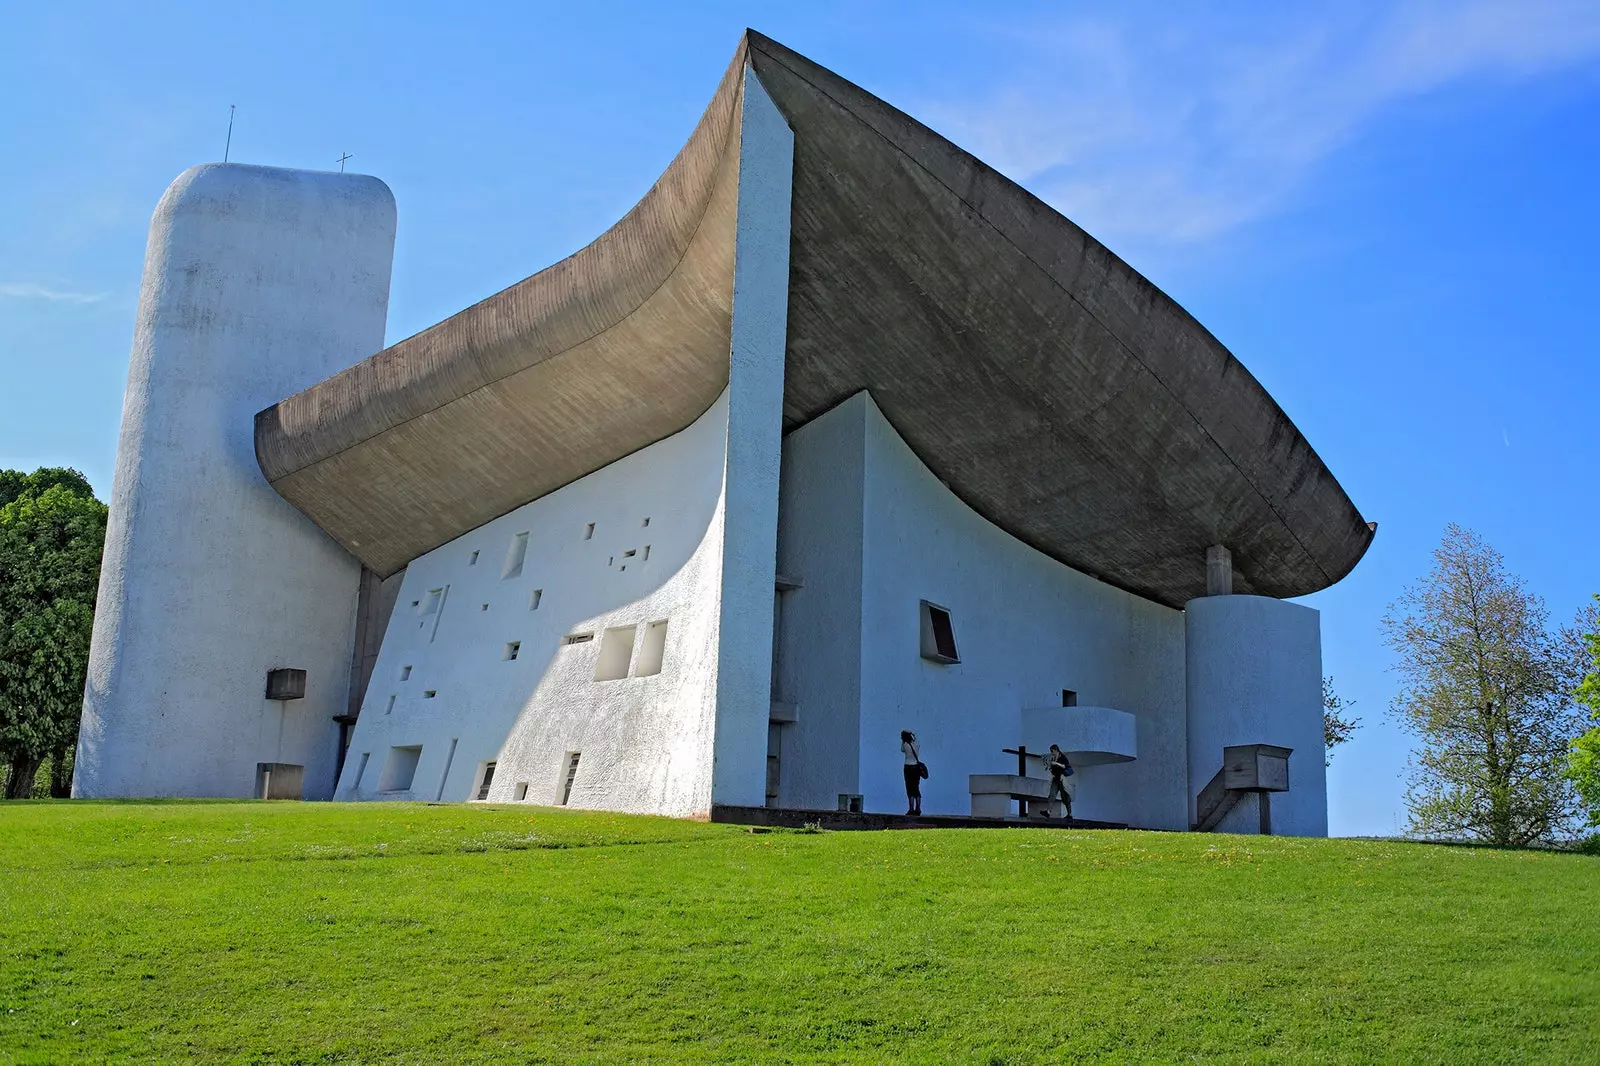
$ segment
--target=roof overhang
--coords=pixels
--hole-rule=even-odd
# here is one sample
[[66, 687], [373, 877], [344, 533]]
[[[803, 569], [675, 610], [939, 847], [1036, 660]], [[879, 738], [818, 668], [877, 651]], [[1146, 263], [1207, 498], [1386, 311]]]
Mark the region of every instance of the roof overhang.
[[1044, 553], [1105, 581], [1174, 607], [1205, 591], [1204, 549], [1218, 543], [1233, 551], [1236, 591], [1283, 597], [1312, 593], [1341, 579], [1363, 555], [1374, 532], [1288, 417], [1241, 364], [1182, 308], [1077, 226], [1008, 179], [883, 101], [767, 38], [748, 31], [690, 140], [641, 202], [595, 242], [565, 260], [257, 415], [256, 453], [269, 483], [372, 569], [386, 576], [426, 551], [689, 425], [727, 385], [744, 70], [752, 70], [795, 133], [784, 423], [791, 430], [864, 388], [925, 464], [975, 511]]

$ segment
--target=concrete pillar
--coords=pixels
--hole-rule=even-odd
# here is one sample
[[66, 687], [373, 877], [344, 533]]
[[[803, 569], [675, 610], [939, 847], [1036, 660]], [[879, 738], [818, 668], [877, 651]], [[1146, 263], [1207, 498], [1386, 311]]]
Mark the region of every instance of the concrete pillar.
[[1224, 545], [1213, 545], [1206, 550], [1206, 596], [1230, 595], [1233, 591], [1233, 569], [1231, 552]]
[[[1185, 609], [1185, 646], [1190, 815], [1193, 820], [1193, 800], [1222, 766], [1225, 746], [1266, 743], [1294, 749], [1289, 758], [1289, 791], [1271, 796], [1272, 832], [1285, 835], [1326, 836], [1327, 812], [1321, 685], [1320, 622], [1318, 611], [1286, 601], [1249, 595], [1207, 596], [1189, 601]], [[1259, 831], [1260, 807], [1251, 794], [1219, 825], [1219, 831], [1253, 833]]]
[[[74, 780], [74, 795], [89, 797], [177, 796], [249, 797], [261, 763], [302, 766], [306, 798], [331, 795], [339, 736], [333, 717], [346, 711], [360, 569], [358, 562], [270, 488], [255, 462], [253, 418], [256, 412], [372, 354], [383, 346], [395, 223], [394, 201], [386, 185], [371, 177], [213, 163], [186, 171], [167, 189], [152, 219], [130, 364]], [[306, 697], [287, 701], [265, 700], [266, 671], [280, 666], [307, 670]]]

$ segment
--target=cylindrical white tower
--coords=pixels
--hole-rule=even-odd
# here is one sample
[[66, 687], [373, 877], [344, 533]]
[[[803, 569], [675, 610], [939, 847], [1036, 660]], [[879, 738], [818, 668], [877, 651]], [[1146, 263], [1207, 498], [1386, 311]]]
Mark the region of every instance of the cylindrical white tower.
[[[360, 567], [358, 562], [270, 488], [256, 463], [253, 432], [256, 412], [372, 354], [383, 346], [395, 226], [394, 198], [375, 177], [211, 163], [185, 172], [167, 189], [152, 219], [132, 350], [74, 780], [74, 796], [89, 797], [164, 796], [246, 797], [255, 794], [260, 764], [302, 766], [306, 798], [331, 796], [338, 732], [332, 717], [346, 709]], [[306, 670], [304, 699], [266, 700], [266, 674], [275, 667]], [[276, 781], [294, 780], [294, 772], [277, 769]]]
[[[1194, 799], [1222, 766], [1225, 746], [1267, 744], [1290, 748], [1288, 791], [1270, 794], [1271, 830], [1277, 835], [1326, 836], [1327, 810], [1321, 679], [1320, 618], [1316, 610], [1274, 598], [1243, 595], [1215, 595], [1190, 600], [1185, 609], [1190, 820], [1194, 820]], [[1218, 826], [1219, 831], [1257, 832], [1260, 822], [1256, 794], [1249, 794]]]

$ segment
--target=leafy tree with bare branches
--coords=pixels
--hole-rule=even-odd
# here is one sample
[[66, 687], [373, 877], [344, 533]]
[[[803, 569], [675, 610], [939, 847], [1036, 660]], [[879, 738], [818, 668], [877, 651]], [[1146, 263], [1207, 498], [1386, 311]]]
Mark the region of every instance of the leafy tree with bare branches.
[[1596, 595], [1595, 602], [1580, 619], [1578, 626], [1588, 660], [1588, 669], [1575, 694], [1577, 701], [1588, 709], [1590, 720], [1596, 723], [1572, 742], [1569, 757], [1568, 774], [1588, 811], [1588, 826], [1600, 828], [1600, 595]]
[[1323, 676], [1324, 731], [1325, 735], [1325, 764], [1330, 766], [1333, 748], [1351, 739], [1362, 719], [1348, 715], [1348, 710], [1356, 701], [1344, 699], [1335, 692], [1332, 676]]
[[1411, 831], [1425, 836], [1476, 839], [1503, 846], [1522, 846], [1559, 837], [1571, 826], [1579, 804], [1566, 772], [1568, 743], [1582, 725], [1572, 694], [1582, 673], [1576, 632], [1551, 629], [1545, 603], [1505, 568], [1503, 557], [1471, 530], [1449, 525], [1427, 576], [1405, 590], [1383, 618], [1388, 644], [1397, 652], [1404, 685], [1390, 709], [1420, 743], [1412, 758], [1407, 800]]

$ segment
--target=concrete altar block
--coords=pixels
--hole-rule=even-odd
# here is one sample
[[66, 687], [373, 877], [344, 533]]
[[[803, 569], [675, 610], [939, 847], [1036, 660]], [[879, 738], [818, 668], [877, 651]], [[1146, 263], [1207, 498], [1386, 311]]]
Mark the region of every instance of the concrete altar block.
[[969, 788], [972, 817], [1010, 818], [1012, 802], [1017, 799], [1042, 802], [1048, 794], [1050, 784], [1048, 780], [1012, 774], [969, 774]]
[[1292, 752], [1290, 748], [1264, 744], [1251, 744], [1224, 747], [1223, 783], [1225, 788], [1263, 792], [1288, 790], [1288, 758]]

